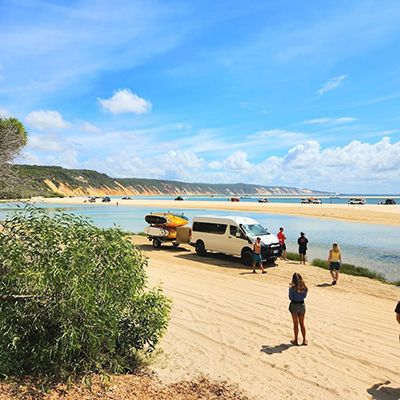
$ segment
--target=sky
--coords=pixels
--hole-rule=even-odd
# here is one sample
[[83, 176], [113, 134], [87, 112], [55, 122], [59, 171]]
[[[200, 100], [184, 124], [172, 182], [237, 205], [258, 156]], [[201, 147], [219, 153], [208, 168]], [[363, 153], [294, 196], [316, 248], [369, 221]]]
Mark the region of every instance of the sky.
[[18, 117], [24, 123], [29, 135], [28, 144], [16, 161], [20, 163], [94, 169], [114, 177], [162, 178], [192, 182], [229, 183], [237, 182], [298, 187], [349, 193], [400, 193], [400, 4], [397, 0], [309, 1], [284, 0], [242, 1], [227, 0], [159, 1], [151, 0], [77, 1], [0, 0], [0, 117]]

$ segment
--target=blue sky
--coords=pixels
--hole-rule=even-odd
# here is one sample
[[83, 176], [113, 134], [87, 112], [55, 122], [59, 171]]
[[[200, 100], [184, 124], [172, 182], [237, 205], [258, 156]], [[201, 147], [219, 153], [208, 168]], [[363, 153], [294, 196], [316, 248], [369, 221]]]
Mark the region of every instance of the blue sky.
[[21, 118], [29, 133], [29, 142], [18, 162], [94, 169], [118, 177], [149, 177], [208, 182], [244, 182], [271, 185], [286, 185], [347, 192], [400, 193], [400, 5], [398, 1], [210, 1], [45, 1], [27, 0], [23, 2], [2, 0], [0, 4], [0, 115]]

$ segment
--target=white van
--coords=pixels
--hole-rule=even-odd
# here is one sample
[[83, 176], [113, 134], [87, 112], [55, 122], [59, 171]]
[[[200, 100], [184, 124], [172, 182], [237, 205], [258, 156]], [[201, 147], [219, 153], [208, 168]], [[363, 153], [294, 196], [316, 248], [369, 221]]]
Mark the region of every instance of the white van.
[[253, 245], [257, 237], [261, 237], [262, 249], [262, 256], [263, 260], [274, 261], [281, 255], [282, 249], [276, 236], [268, 232], [263, 226], [253, 219], [239, 216], [207, 216], [198, 216], [193, 218], [192, 232], [190, 244], [194, 246], [198, 255], [202, 256], [206, 255], [207, 251], [222, 253], [229, 255], [240, 256], [244, 265], [252, 265], [253, 259]]

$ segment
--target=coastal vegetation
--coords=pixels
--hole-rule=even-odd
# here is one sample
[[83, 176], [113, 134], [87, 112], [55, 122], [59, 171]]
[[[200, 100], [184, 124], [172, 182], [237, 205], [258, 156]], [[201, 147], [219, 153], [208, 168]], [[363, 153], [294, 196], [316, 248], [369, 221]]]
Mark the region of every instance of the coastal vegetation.
[[0, 118], [0, 192], [1, 196], [8, 196], [12, 194], [10, 190], [11, 188], [16, 182], [18, 178], [11, 167], [10, 163], [13, 161], [27, 141], [27, 133], [22, 123], [16, 118]]
[[36, 196], [53, 197], [58, 196], [95, 195], [185, 195], [189, 194], [200, 195], [210, 195], [223, 194], [227, 195], [256, 194], [262, 195], [275, 194], [297, 194], [306, 195], [311, 194], [311, 190], [279, 186], [266, 186], [247, 184], [223, 184], [191, 183], [167, 180], [134, 178], [113, 178], [103, 173], [91, 170], [81, 169], [68, 169], [57, 166], [15, 165], [10, 169], [20, 178], [14, 185], [6, 190], [0, 188], [0, 198], [7, 199], [25, 198]]
[[140, 250], [134, 246], [124, 232], [116, 228], [100, 229], [84, 218], [58, 212], [52, 216], [43, 211], [28, 207], [24, 212], [15, 212], [0, 225], [0, 376], [32, 376], [63, 377], [102, 371], [111, 372], [123, 372], [135, 370], [143, 355], [154, 350], [167, 326], [170, 310], [170, 300], [164, 296], [160, 288], [147, 289], [146, 267], [147, 260]]
[[[378, 280], [385, 283], [393, 284], [400, 287], [400, 281], [391, 282], [386, 279], [384, 275], [378, 272], [369, 269], [365, 267], [356, 266], [352, 264], [342, 262], [340, 272], [349, 275], [366, 277], [372, 279]], [[329, 266], [328, 261], [322, 259], [316, 258], [312, 260], [311, 265], [328, 270], [329, 270]], [[299, 254], [292, 252], [287, 252], [286, 257], [290, 260], [295, 261], [299, 261]]]

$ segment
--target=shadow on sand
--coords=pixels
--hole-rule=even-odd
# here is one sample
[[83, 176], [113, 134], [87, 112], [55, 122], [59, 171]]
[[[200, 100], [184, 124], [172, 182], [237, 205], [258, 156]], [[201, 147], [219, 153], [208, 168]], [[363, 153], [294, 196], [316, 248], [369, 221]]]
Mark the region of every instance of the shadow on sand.
[[[151, 243], [147, 244], [141, 244], [137, 246], [144, 251], [150, 252], [167, 251], [177, 255], [174, 256], [182, 259], [201, 263], [218, 267], [242, 270], [241, 275], [252, 274], [252, 266], [247, 267], [242, 263], [240, 258], [219, 253], [212, 253], [208, 252], [205, 256], [199, 256], [190, 249], [183, 247], [175, 247], [168, 243], [163, 244], [160, 248], [154, 248]], [[263, 262], [264, 269], [273, 268], [278, 265], [274, 263], [267, 263]], [[257, 273], [260, 273], [260, 269], [257, 265]]]
[[322, 284], [317, 284], [316, 287], [329, 287], [334, 286], [330, 283], [320, 283]]
[[394, 388], [383, 385], [387, 385], [391, 383], [390, 381], [385, 381], [387, 382], [378, 383], [372, 386], [371, 388], [367, 389], [367, 391], [372, 397], [372, 399], [377, 400], [399, 400], [400, 398], [400, 388]]
[[289, 349], [289, 348], [294, 346], [295, 345], [285, 343], [281, 343], [281, 344], [275, 346], [263, 345], [262, 346], [260, 350], [260, 351], [269, 355], [278, 354], [283, 352], [284, 351]]

